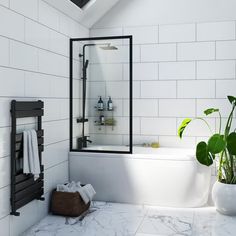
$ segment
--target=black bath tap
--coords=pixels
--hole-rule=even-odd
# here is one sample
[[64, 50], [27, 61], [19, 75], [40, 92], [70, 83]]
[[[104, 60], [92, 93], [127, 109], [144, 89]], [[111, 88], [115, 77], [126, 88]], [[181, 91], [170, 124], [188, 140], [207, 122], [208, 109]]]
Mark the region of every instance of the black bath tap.
[[88, 139], [86, 139], [86, 142], [92, 143], [92, 141]]
[[89, 137], [90, 136], [85, 136], [83, 137], [79, 137], [77, 140], [78, 150], [80, 150], [84, 148], [85, 147], [87, 147], [87, 143], [92, 143], [92, 141], [88, 139]]
[[83, 147], [87, 147], [87, 143], [92, 143], [92, 141], [88, 139], [90, 137], [88, 136], [84, 136], [83, 139]]

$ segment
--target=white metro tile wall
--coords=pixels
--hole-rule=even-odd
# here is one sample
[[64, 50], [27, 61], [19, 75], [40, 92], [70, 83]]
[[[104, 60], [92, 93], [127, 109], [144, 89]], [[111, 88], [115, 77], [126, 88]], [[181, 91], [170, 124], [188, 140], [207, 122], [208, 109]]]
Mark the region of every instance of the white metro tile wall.
[[3, 235], [10, 235], [10, 216], [7, 216], [0, 220], [0, 224], [1, 232]]
[[0, 81], [2, 86], [0, 86], [0, 92], [1, 96], [8, 97], [12, 97], [10, 96], [17, 97], [23, 97], [24, 95], [24, 71], [20, 70], [11, 69], [11, 68], [0, 67]]
[[8, 7], [9, 5], [9, 0], [0, 0], [0, 5], [2, 5]]
[[[104, 36], [112, 32], [118, 36], [123, 31], [123, 35], [132, 34], [134, 38], [135, 58], [133, 66], [133, 89], [134, 93], [133, 108], [134, 119], [140, 118], [140, 134], [134, 136], [137, 144], [159, 140], [161, 146], [190, 147], [194, 146], [199, 137], [206, 137], [209, 133], [203, 124], [193, 124], [192, 130], [190, 130], [185, 134], [188, 136], [181, 140], [177, 137], [177, 128], [183, 118], [188, 117], [203, 116], [204, 109], [211, 107], [219, 107], [222, 111], [223, 117], [227, 116], [230, 107], [225, 97], [230, 94], [235, 95], [236, 81], [236, 58], [235, 21], [219, 22], [191, 23], [164, 25], [152, 24], [144, 26], [129, 26], [116, 25], [116, 28], [107, 28], [91, 29], [89, 35], [96, 36]], [[129, 68], [128, 64], [122, 62], [123, 66], [123, 80], [129, 80]], [[123, 100], [123, 116], [127, 116], [129, 109], [128, 104]], [[215, 129], [215, 115], [212, 115], [209, 121]], [[118, 80], [118, 76], [114, 75], [108, 70], [108, 72], [114, 82]], [[123, 135], [123, 142], [127, 144], [127, 135]], [[116, 71], [120, 78], [120, 68]], [[102, 75], [98, 73], [100, 79]], [[102, 140], [107, 140], [104, 136]]]
[[[213, 108], [217, 108], [220, 110], [222, 118], [223, 117], [228, 117], [231, 111], [231, 105], [228, 100], [229, 99], [201, 99], [197, 100], [197, 116], [199, 117], [204, 116], [204, 111], [205, 109], [213, 107]], [[218, 113], [215, 113], [211, 114], [211, 117], [219, 117], [219, 115]]]
[[10, 193], [10, 186], [6, 186], [8, 187], [1, 188], [0, 191], [0, 200], [1, 198], [0, 205], [0, 219], [8, 215], [9, 215], [10, 209], [10, 203], [9, 199]]
[[[6, 114], [6, 115], [1, 117], [0, 122], [0, 127], [2, 127], [9, 126], [10, 124], [10, 119], [9, 106], [10, 98], [0, 98], [0, 114]], [[0, 77], [1, 79], [1, 74]]]
[[201, 23], [197, 24], [197, 40], [200, 41], [205, 41], [224, 40], [235, 39], [235, 23], [234, 21], [231, 21], [227, 22], [217, 22], [205, 23]]
[[0, 188], [2, 188], [10, 185], [10, 157], [8, 156], [9, 157], [0, 158], [0, 164], [1, 168], [0, 177]]
[[195, 108], [195, 100], [193, 99], [160, 99], [159, 102], [159, 116], [162, 117], [193, 117], [196, 115]]
[[175, 42], [189, 42], [195, 41], [196, 35], [195, 24], [177, 24], [173, 25], [160, 25], [159, 28], [159, 41], [160, 43]]
[[145, 135], [175, 135], [177, 131], [176, 126], [176, 119], [174, 118], [149, 118], [143, 117], [145, 118], [141, 118], [141, 133]]
[[235, 40], [233, 41], [224, 41], [216, 42], [216, 59], [236, 59], [236, 42]]
[[49, 34], [50, 30], [41, 24], [38, 23], [29, 19], [25, 19], [25, 42], [32, 45], [46, 49], [49, 49]]
[[142, 81], [141, 84], [141, 98], [176, 98], [176, 82], [174, 81]]
[[17, 40], [24, 41], [24, 17], [21, 15], [17, 14], [9, 9], [0, 6], [0, 23], [1, 21], [0, 28], [0, 35], [6, 37], [8, 37]]
[[38, 49], [34, 47], [18, 42], [14, 41], [11, 41], [10, 44], [10, 66], [14, 68], [17, 68], [25, 70], [34, 71], [38, 71]]
[[155, 44], [151, 45], [142, 45], [141, 48], [141, 62], [149, 62], [168, 61], [176, 61], [176, 44]]
[[206, 80], [202, 81], [198, 80], [192, 80], [188, 81], [184, 80], [186, 81], [178, 81], [177, 84], [177, 97], [180, 98], [214, 98], [215, 96], [215, 81], [213, 80]]
[[0, 64], [4, 66], [8, 66], [9, 64], [9, 40], [5, 38], [1, 37], [0, 38], [0, 53], [1, 51], [0, 58]]
[[[54, 75], [62, 76], [64, 77], [68, 77], [69, 71], [69, 66], [68, 68], [69, 62], [69, 58], [64, 56], [53, 53], [43, 50], [38, 49], [38, 70], [43, 73]], [[54, 63], [49, 63], [52, 62]]]
[[197, 79], [234, 79], [235, 77], [235, 70], [236, 72], [235, 65], [236, 65], [235, 61], [231, 60], [226, 60], [228, 61], [198, 61], [197, 64]]
[[[69, 139], [68, 135], [69, 113], [68, 109], [69, 105], [69, 60], [68, 55], [69, 43], [69, 39], [72, 35], [75, 37], [88, 37], [89, 30], [82, 26], [77, 22], [60, 12], [50, 6], [42, 0], [24, 0], [20, 1], [16, 0], [0, 0], [0, 84], [0, 157], [0, 221], [1, 235], [8, 236], [18, 236], [29, 227], [37, 222], [47, 214], [49, 201], [48, 203], [49, 194], [47, 192], [52, 190], [58, 182], [64, 182], [68, 180], [68, 155]], [[9, 204], [10, 192], [10, 116], [10, 103], [12, 99], [28, 101], [42, 99], [45, 103], [45, 116], [43, 119], [43, 127], [45, 131], [45, 150], [43, 157], [46, 172], [45, 177], [45, 192], [46, 202], [33, 201], [20, 209], [21, 217], [14, 217], [10, 216], [10, 208]], [[25, 129], [34, 128], [32, 119], [23, 119], [17, 124], [24, 124], [18, 127], [19, 132]]]
[[195, 62], [164, 62], [159, 64], [159, 79], [162, 80], [185, 80], [195, 79], [196, 75], [195, 68]]
[[154, 99], [134, 99], [133, 104], [133, 116], [136, 117], [154, 117], [158, 116], [158, 100]]
[[177, 56], [178, 60], [182, 61], [193, 60], [211, 60], [215, 59], [215, 43], [213, 42], [195, 42], [193, 43], [179, 43], [177, 46]]
[[133, 37], [133, 44], [147, 44], [158, 43], [158, 26], [148, 26], [144, 27], [128, 27], [124, 28], [124, 30], [123, 34], [126, 35], [132, 35]]
[[228, 96], [229, 95], [233, 95], [233, 96], [235, 95], [236, 87], [236, 80], [227, 80], [223, 81], [219, 80], [220, 81], [216, 81], [216, 97], [219, 98], [224, 98]]
[[95, 29], [91, 31], [90, 30], [90, 35], [91, 37], [95, 36], [97, 37], [112, 36], [118, 36], [122, 35], [122, 28], [110, 28], [106, 29]]
[[52, 7], [48, 5], [48, 4], [41, 0], [42, 1], [39, 1], [38, 13], [39, 15], [39, 22], [40, 22], [45, 25], [49, 27], [58, 31], [59, 29], [60, 15], [58, 11]]
[[[139, 81], [146, 80], [157, 80], [158, 78], [158, 63], [134, 63], [133, 66], [133, 80], [141, 80]], [[129, 78], [129, 64], [125, 64], [123, 67], [123, 75], [124, 80], [128, 80]]]
[[23, 15], [33, 19], [36, 20], [38, 19], [38, 1], [36, 0], [20, 0], [22, 1], [14, 0], [9, 0], [10, 4], [10, 8], [15, 11], [18, 12]]

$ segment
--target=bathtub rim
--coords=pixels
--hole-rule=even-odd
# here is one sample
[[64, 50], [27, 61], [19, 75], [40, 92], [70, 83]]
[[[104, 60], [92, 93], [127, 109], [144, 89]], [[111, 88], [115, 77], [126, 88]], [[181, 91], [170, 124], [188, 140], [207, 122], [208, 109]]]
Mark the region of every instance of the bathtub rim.
[[[138, 159], [147, 160], [166, 161], [192, 161], [197, 162], [196, 158], [194, 154], [168, 154], [148, 153], [131, 153], [133, 154], [125, 153], [105, 153], [101, 151], [99, 152], [100, 151], [97, 152], [93, 150], [94, 151], [88, 152], [87, 151], [83, 152], [71, 151], [69, 153], [70, 156], [88, 157], [92, 157], [96, 156], [99, 158], [123, 158], [136, 160]], [[195, 149], [183, 148], [172, 148], [162, 147], [158, 149], [164, 149], [169, 150], [167, 149], [182, 151], [192, 151]], [[135, 146], [134, 149], [135, 151]]]

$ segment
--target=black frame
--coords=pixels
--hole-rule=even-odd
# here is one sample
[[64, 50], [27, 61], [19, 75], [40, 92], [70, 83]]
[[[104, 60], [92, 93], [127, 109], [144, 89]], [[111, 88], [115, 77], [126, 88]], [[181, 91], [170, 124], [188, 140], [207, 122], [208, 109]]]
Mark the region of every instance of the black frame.
[[71, 0], [71, 2], [72, 2], [80, 8], [82, 8], [91, 0]]
[[[101, 37], [79, 38], [71, 38], [70, 41], [70, 53], [69, 68], [70, 86], [69, 85], [70, 92], [69, 90], [70, 96], [70, 127], [69, 131], [70, 143], [70, 152], [74, 152], [101, 153], [125, 154], [132, 154], [133, 152], [133, 39], [132, 35], [127, 35], [123, 36], [113, 36]], [[73, 42], [80, 41], [104, 40], [111, 40], [113, 39], [129, 39], [129, 72], [130, 76], [129, 85], [129, 102], [130, 106], [129, 133], [129, 141], [130, 139], [129, 147], [129, 151], [124, 151], [94, 150], [83, 150], [73, 149]]]
[[[35, 199], [43, 201], [45, 200], [43, 196], [44, 192], [44, 168], [42, 164], [42, 153], [44, 150], [44, 131], [42, 128], [42, 117], [44, 114], [44, 104], [42, 100], [36, 101], [20, 101], [12, 100], [11, 105], [11, 200], [11, 215], [20, 216], [20, 213], [16, 211]], [[16, 127], [17, 118], [25, 118], [27, 117], [37, 117], [37, 132], [39, 152], [40, 165], [41, 169], [40, 177], [35, 181], [33, 176], [30, 174], [24, 174], [22, 169], [19, 170], [17, 167], [17, 160], [23, 159], [23, 133], [16, 133]]]

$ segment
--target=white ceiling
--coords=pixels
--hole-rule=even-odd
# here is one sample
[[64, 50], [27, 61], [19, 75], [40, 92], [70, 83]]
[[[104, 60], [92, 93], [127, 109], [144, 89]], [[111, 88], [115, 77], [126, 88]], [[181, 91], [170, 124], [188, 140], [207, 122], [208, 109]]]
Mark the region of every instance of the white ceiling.
[[90, 2], [82, 9], [81, 9], [74, 4], [69, 0], [44, 0], [44, 1], [73, 18], [75, 20], [79, 22], [83, 25], [89, 28], [94, 24], [118, 2], [120, 0], [90, 0]]

